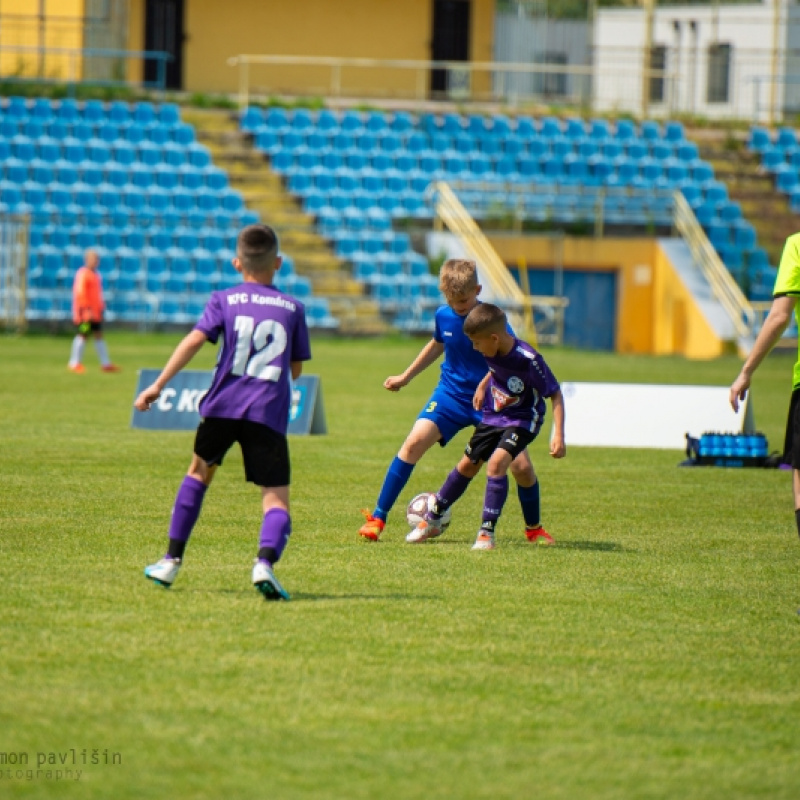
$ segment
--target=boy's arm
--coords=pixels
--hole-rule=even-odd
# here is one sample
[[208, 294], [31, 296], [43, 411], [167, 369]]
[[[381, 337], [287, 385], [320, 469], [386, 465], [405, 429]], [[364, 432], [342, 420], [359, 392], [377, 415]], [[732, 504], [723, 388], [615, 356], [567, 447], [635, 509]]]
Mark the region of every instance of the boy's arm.
[[138, 411], [147, 411], [158, 398], [166, 385], [181, 369], [187, 365], [207, 340], [206, 336], [202, 331], [194, 329], [178, 344], [159, 376], [152, 384], [141, 392], [136, 399], [134, 404]]
[[491, 372], [490, 370], [477, 386], [473, 398], [473, 409], [480, 411], [482, 408], [486, 390], [491, 376]]
[[550, 445], [550, 454], [555, 458], [563, 458], [566, 454], [566, 448], [564, 434], [565, 412], [563, 396], [560, 390], [550, 397], [553, 413], [553, 434]]
[[391, 391], [398, 391], [405, 386], [415, 377], [436, 361], [444, 353], [444, 344], [439, 342], [432, 338], [423, 348], [411, 364], [401, 375], [388, 377], [384, 383], [384, 387]]
[[290, 364], [291, 375], [293, 380], [299, 378], [302, 373], [303, 363], [302, 361], [291, 361]]

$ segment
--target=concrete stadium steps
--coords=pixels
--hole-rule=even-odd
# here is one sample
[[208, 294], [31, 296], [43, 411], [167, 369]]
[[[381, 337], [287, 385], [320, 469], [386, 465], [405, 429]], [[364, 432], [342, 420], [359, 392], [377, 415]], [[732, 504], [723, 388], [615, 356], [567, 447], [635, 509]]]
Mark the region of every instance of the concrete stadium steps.
[[787, 197], [775, 189], [773, 178], [760, 167], [760, 157], [746, 148], [747, 133], [704, 129], [686, 132], [700, 147], [700, 157], [706, 160], [713, 166], [716, 179], [726, 183], [730, 199], [739, 203], [744, 216], [756, 229], [759, 245], [766, 250], [773, 265], [779, 264], [786, 237], [797, 232], [800, 222], [800, 217], [791, 211]]
[[378, 304], [364, 294], [363, 284], [353, 279], [347, 264], [334, 254], [330, 245], [316, 231], [313, 217], [305, 213], [296, 200], [285, 188], [281, 177], [272, 171], [266, 158], [254, 149], [247, 135], [240, 131], [237, 118], [227, 110], [183, 109], [182, 118], [195, 127], [198, 140], [210, 149], [214, 163], [227, 171], [231, 186], [241, 193], [248, 208], [257, 211], [263, 220], [275, 228], [280, 238], [282, 250], [292, 258], [296, 273], [311, 279], [314, 295], [328, 298], [331, 312], [340, 322], [340, 333], [352, 335], [379, 335], [387, 332], [390, 328], [383, 318]]

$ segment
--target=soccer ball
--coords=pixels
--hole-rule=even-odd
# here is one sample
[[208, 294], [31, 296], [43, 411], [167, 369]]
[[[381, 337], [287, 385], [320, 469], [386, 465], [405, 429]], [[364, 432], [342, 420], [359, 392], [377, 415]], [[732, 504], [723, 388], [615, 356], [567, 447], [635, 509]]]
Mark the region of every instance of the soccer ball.
[[[424, 518], [425, 513], [431, 508], [435, 500], [435, 493], [424, 492], [415, 496], [409, 503], [407, 507], [407, 522], [411, 528], [415, 528]], [[442, 518], [442, 530], [446, 529], [449, 525], [451, 520], [452, 509], [448, 508]]]

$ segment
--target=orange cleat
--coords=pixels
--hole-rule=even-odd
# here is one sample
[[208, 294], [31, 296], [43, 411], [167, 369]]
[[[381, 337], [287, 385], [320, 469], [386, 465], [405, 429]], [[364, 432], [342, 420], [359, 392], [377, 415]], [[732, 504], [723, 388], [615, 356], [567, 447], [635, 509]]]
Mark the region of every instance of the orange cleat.
[[72, 372], [78, 374], [82, 374], [85, 372], [85, 368], [82, 364], [78, 363], [76, 364], [69, 364], [68, 369]]
[[380, 535], [384, 529], [385, 525], [385, 521], [379, 518], [372, 516], [366, 509], [361, 509], [366, 521], [359, 530], [359, 535], [372, 541], [378, 541]]
[[530, 542], [542, 545], [553, 545], [555, 542], [552, 536], [544, 530], [544, 529], [541, 525], [533, 528], [526, 527], [525, 533], [526, 537]]
[[102, 365], [101, 370], [104, 372], [112, 373], [121, 372], [121, 368], [114, 364]]

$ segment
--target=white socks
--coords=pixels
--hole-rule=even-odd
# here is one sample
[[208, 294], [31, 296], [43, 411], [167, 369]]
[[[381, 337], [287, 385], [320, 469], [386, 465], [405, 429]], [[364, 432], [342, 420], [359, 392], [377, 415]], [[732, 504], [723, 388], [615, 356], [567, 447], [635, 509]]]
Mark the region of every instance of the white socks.
[[69, 366], [73, 367], [81, 364], [85, 345], [85, 338], [79, 335], [76, 335], [72, 342]]

